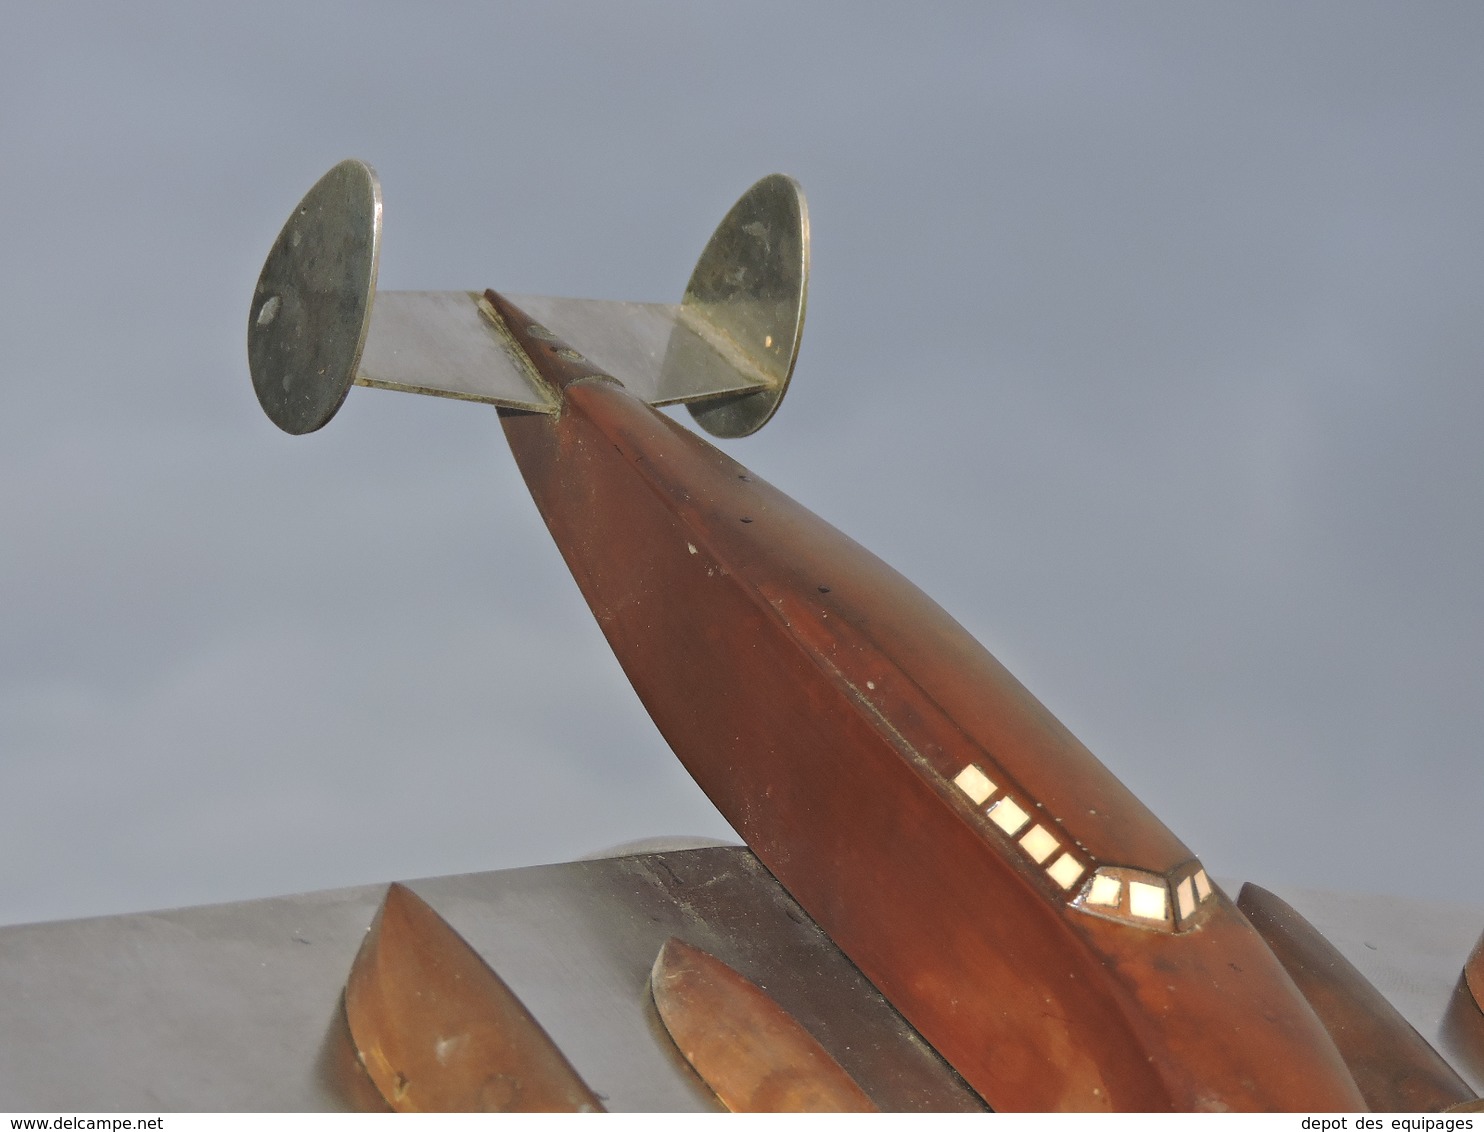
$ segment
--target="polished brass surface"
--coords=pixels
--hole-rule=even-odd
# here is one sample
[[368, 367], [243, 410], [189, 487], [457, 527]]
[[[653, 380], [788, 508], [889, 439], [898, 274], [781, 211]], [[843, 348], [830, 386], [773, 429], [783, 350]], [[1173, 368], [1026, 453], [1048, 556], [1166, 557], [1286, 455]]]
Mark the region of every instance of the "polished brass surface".
[[353, 966], [345, 990], [345, 1013], [359, 1058], [387, 1104], [396, 1112], [477, 1112], [602, 1111], [602, 1105], [550, 1038], [501, 979], [454, 929], [407, 887], [392, 884]]
[[[807, 207], [800, 185], [785, 175], [773, 174], [757, 182], [734, 205], [713, 234], [692, 273], [681, 304], [683, 320], [712, 348], [735, 360], [736, 368], [754, 372], [769, 386], [765, 390], [725, 399], [688, 404], [690, 413], [705, 431], [722, 438], [742, 437], [758, 430], [774, 415], [786, 392], [798, 354], [806, 310], [809, 263], [809, 227]], [[677, 336], [665, 363], [665, 372], [683, 372], [697, 366], [698, 345]]]
[[710, 954], [673, 936], [661, 948], [651, 973], [651, 988], [658, 1012], [680, 1052], [726, 1107], [735, 1112], [871, 1112], [879, 1109], [816, 1040], [762, 989]]
[[248, 330], [249, 366], [256, 394], [265, 412], [279, 427], [292, 434], [309, 433], [323, 426], [340, 407], [356, 374], [369, 327], [376, 282], [382, 217], [381, 193], [374, 171], [362, 161], [348, 160], [337, 164], [309, 190], [289, 217], [265, 260], [251, 303]]

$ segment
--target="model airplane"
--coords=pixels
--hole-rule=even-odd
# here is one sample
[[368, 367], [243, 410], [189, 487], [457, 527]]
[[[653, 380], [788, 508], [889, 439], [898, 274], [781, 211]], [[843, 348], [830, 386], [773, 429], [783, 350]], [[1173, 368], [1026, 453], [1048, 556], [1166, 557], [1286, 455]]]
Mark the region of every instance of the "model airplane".
[[[253, 300], [248, 345], [254, 384], [267, 415], [292, 434], [322, 428], [355, 383], [492, 403], [537, 506], [631, 683], [679, 759], [771, 873], [897, 1009], [991, 1107], [1024, 1109], [1344, 1111], [1393, 1101], [1330, 1034], [1317, 999], [1289, 974], [1305, 960], [1277, 953], [1192, 853], [973, 638], [900, 574], [654, 407], [681, 402], [713, 436], [744, 437], [772, 417], [787, 388], [802, 331], [808, 263], [808, 219], [798, 186], [777, 175], [755, 184], [720, 224], [676, 307], [480, 294], [375, 294], [381, 211], [379, 186], [367, 165], [342, 162], [311, 190], [274, 244]], [[1430, 1081], [1405, 1107], [1468, 1104], [1474, 1093], [1429, 1048], [1419, 1055]], [[1375, 1042], [1415, 1051], [1421, 1039], [1404, 1024], [1382, 1024]]]
[[503, 1110], [691, 1107], [748, 1110], [1446, 1110], [1480, 1105], [1467, 1079], [1484, 1083], [1484, 939], [1444, 958], [1443, 1057], [1331, 942], [1283, 900], [1249, 884], [1233, 903], [1186, 846], [953, 619], [900, 574], [655, 407], [683, 403], [704, 431], [726, 439], [754, 433], [779, 409], [799, 351], [808, 273], [808, 221], [802, 193], [788, 177], [765, 177], [737, 201], [705, 248], [679, 305], [637, 304], [478, 292], [376, 293], [382, 195], [370, 167], [351, 160], [334, 167], [297, 205], [269, 254], [250, 305], [248, 350], [254, 387], [269, 418], [291, 434], [322, 428], [355, 383], [492, 404], [532, 496], [621, 665], [668, 743], [748, 847], [661, 852], [212, 908], [0, 929], [0, 1092], [36, 1107], [225, 1109], [328, 1106]]

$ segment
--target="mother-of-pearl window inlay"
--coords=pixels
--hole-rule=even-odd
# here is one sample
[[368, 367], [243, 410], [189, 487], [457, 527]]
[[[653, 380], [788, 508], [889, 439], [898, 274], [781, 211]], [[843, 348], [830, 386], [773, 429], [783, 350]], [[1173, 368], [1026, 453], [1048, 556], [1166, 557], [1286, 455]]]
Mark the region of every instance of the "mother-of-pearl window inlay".
[[1035, 825], [1019, 842], [1022, 849], [1038, 864], [1043, 863], [1060, 848], [1057, 838], [1044, 825]]
[[987, 801], [995, 792], [996, 786], [977, 765], [969, 764], [955, 777], [954, 782], [965, 795], [976, 805], [980, 805]]
[[955, 786], [1014, 846], [1069, 898], [1072, 906], [1090, 914], [1154, 930], [1178, 932], [1192, 925], [1214, 889], [1204, 869], [1194, 859], [1163, 874], [1125, 866], [1100, 866], [1088, 878], [1089, 862], [1074, 849], [1069, 836], [1057, 828], [1059, 823], [1044, 819], [1033, 823], [1031, 813], [1041, 805], [1011, 796], [1012, 789], [1001, 789], [977, 763], [966, 764], [952, 779]]
[[1047, 823], [1031, 824], [1030, 810], [1006, 792], [996, 799], [999, 789], [978, 764], [967, 764], [953, 779], [954, 785], [978, 807], [984, 807], [983, 814], [1007, 837], [1015, 839], [1015, 846], [1035, 864], [1043, 866], [1045, 875], [1062, 891], [1070, 893], [1086, 873], [1088, 865], [1063, 844], [1062, 837]]
[[1182, 920], [1187, 919], [1195, 912], [1196, 900], [1193, 878], [1188, 876], [1181, 880], [1176, 888], [1176, 903], [1179, 916]]
[[1010, 797], [1003, 797], [988, 810], [989, 819], [1007, 835], [1014, 835], [1027, 824], [1030, 815]]
[[1079, 861], [1071, 853], [1063, 853], [1046, 870], [1047, 874], [1064, 890], [1071, 890], [1086, 870], [1086, 866]]
[[1164, 883], [1153, 884], [1140, 881], [1130, 881], [1129, 886], [1129, 911], [1132, 916], [1141, 919], [1164, 921], [1167, 915], [1168, 899], [1168, 890]]
[[1074, 897], [1073, 906], [1096, 916], [1155, 930], [1180, 932], [1194, 925], [1204, 903], [1215, 891], [1199, 862], [1189, 861], [1165, 874], [1118, 866], [1100, 866]]
[[1109, 908], [1116, 908], [1120, 906], [1122, 899], [1123, 885], [1121, 880], [1112, 876], [1099, 874], [1094, 877], [1084, 898], [1087, 904]]

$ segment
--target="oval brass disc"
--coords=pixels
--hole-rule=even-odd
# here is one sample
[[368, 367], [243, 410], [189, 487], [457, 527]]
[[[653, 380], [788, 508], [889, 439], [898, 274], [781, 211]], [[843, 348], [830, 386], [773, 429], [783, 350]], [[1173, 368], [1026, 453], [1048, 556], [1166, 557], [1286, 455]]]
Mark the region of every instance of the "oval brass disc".
[[[808, 209], [800, 186], [787, 175], [772, 174], [755, 183], [736, 203], [715, 230], [694, 269], [682, 301], [682, 318], [727, 354], [742, 359], [769, 387], [758, 391], [688, 404], [689, 412], [706, 431], [723, 439], [745, 436], [760, 429], [776, 411], [786, 391], [798, 353], [806, 307], [809, 258]], [[667, 367], [683, 360], [667, 359]]]
[[249, 367], [257, 397], [270, 419], [287, 433], [302, 434], [321, 428], [339, 409], [356, 375], [367, 332], [375, 290], [382, 219], [381, 191], [374, 171], [364, 162], [349, 159], [335, 166], [311, 188], [291, 214], [266, 258], [251, 304], [248, 331]]

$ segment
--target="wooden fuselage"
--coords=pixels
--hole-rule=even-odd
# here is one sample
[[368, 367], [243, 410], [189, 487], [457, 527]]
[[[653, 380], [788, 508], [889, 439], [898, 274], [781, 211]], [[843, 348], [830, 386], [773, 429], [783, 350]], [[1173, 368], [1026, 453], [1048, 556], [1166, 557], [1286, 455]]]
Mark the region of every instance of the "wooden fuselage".
[[[557, 416], [501, 410], [504, 431], [542, 516], [635, 690], [682, 763], [766, 866], [926, 1039], [996, 1108], [1034, 1110], [1356, 1110], [1364, 1105], [1330, 1038], [1264, 943], [1225, 896], [1215, 891], [1178, 930], [1154, 930], [1093, 913], [1074, 901], [1093, 869], [1109, 865], [1169, 876], [1194, 865], [1191, 852], [972, 637], [908, 580], [800, 505], [547, 339], [526, 334], [527, 318], [491, 292], [510, 332], [563, 402]], [[1010, 792], [1085, 870], [1070, 888], [1057, 883], [954, 782], [970, 764]]]

